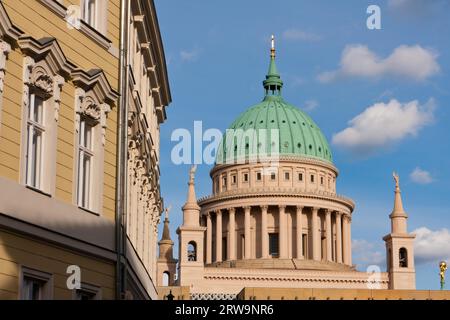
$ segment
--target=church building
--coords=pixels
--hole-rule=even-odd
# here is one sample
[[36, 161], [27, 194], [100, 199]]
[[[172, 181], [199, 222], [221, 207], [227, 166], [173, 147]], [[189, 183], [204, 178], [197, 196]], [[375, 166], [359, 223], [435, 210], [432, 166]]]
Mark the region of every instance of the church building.
[[172, 255], [173, 242], [168, 231], [169, 221], [165, 220], [163, 238], [160, 243], [160, 257], [158, 261], [158, 285], [162, 287], [165, 274], [165, 285], [188, 287], [191, 299], [234, 299], [245, 287], [260, 288], [394, 289], [415, 289], [414, 246], [414, 235], [407, 233], [407, 215], [403, 208], [398, 175], [394, 174], [395, 186], [394, 208], [391, 214], [391, 233], [382, 238], [386, 242], [387, 270], [374, 277], [364, 271], [358, 271], [352, 263], [351, 228], [355, 204], [352, 200], [337, 193], [336, 186], [339, 171], [333, 162], [331, 149], [324, 135], [316, 124], [305, 112], [284, 100], [282, 95], [283, 83], [276, 66], [274, 42], [272, 37], [269, 68], [263, 84], [264, 97], [261, 102], [249, 108], [236, 118], [224, 135], [216, 157], [216, 163], [210, 172], [212, 187], [212, 195], [197, 199], [195, 194], [194, 167], [190, 171], [187, 200], [183, 208], [183, 224], [177, 229], [179, 249], [177, 280], [174, 275], [177, 262]]

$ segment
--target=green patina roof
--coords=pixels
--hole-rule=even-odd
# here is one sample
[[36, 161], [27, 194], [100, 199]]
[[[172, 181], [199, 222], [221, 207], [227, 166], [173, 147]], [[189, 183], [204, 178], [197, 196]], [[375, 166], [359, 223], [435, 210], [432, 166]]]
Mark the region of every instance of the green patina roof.
[[276, 67], [274, 49], [272, 49], [271, 59], [268, 73], [263, 83], [265, 90], [265, 96], [262, 102], [251, 107], [240, 115], [231, 125], [222, 139], [216, 158], [216, 164], [226, 163], [231, 160], [244, 159], [266, 154], [270, 156], [274, 152], [282, 156], [291, 155], [315, 158], [332, 163], [332, 153], [327, 141], [319, 128], [307, 114], [296, 107], [284, 101], [281, 95], [283, 83]]

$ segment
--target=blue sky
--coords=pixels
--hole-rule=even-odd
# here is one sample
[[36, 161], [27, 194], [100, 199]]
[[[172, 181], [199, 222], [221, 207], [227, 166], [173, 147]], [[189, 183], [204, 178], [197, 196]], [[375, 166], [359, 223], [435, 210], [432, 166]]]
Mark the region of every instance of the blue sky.
[[[354, 241], [353, 261], [364, 271], [367, 264], [379, 264], [384, 268], [384, 243], [381, 238], [390, 231], [389, 217], [393, 203], [393, 169], [400, 174], [404, 205], [409, 217], [409, 231], [419, 229], [416, 254], [417, 287], [421, 289], [439, 289], [437, 260], [450, 258], [450, 168], [449, 164], [450, 146], [447, 140], [450, 132], [450, 75], [450, 0], [324, 1], [303, 1], [293, 0], [267, 1], [155, 0], [164, 43], [173, 101], [167, 110], [168, 120], [161, 128], [161, 165], [162, 193], [166, 205], [172, 205], [171, 217], [172, 237], [176, 239], [175, 227], [182, 223], [181, 207], [186, 197], [189, 165], [173, 165], [170, 152], [176, 143], [170, 140], [173, 129], [184, 128], [193, 131], [194, 120], [203, 121], [203, 128], [226, 129], [240, 113], [263, 98], [262, 83], [269, 63], [269, 41], [271, 33], [277, 37], [277, 65], [285, 84], [283, 96], [289, 102], [305, 110], [321, 128], [331, 145], [335, 165], [340, 169], [337, 192], [355, 200], [356, 206], [352, 222], [352, 237]], [[209, 174], [210, 165], [203, 164], [198, 167], [196, 178], [197, 196], [208, 195], [211, 189]], [[369, 30], [366, 26], [367, 8], [371, 3], [381, 7], [381, 30]]]

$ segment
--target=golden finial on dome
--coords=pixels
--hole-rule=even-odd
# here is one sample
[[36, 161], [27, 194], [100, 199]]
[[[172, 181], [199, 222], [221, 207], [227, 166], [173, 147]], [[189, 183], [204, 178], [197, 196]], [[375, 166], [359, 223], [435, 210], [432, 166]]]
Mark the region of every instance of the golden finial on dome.
[[271, 58], [275, 58], [275, 37], [273, 34], [271, 37]]

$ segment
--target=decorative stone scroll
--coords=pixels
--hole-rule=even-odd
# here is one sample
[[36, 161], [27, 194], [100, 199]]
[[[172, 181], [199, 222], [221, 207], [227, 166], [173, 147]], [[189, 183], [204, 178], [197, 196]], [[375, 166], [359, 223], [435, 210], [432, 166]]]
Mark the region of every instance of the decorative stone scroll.
[[11, 51], [11, 47], [8, 43], [4, 41], [0, 41], [0, 94], [3, 94], [4, 88], [4, 80], [6, 72], [6, 63], [8, 55]]

